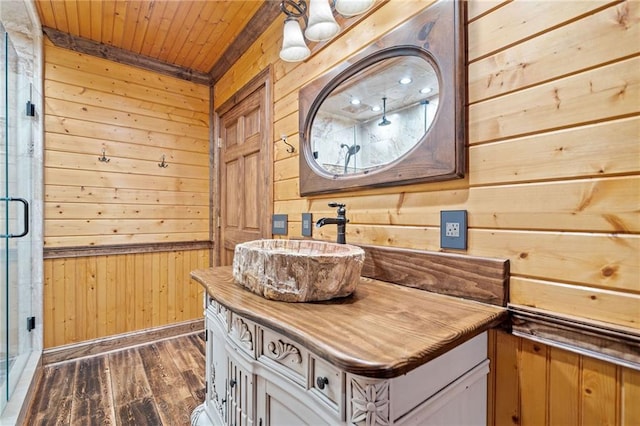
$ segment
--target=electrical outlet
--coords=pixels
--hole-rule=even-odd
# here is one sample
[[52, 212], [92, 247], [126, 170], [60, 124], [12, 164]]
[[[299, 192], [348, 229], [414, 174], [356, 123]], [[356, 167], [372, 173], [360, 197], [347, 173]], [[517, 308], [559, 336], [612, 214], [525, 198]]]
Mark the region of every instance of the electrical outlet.
[[457, 222], [446, 222], [445, 236], [450, 237], [459, 237], [460, 235], [460, 224]]
[[441, 211], [440, 229], [441, 239], [440, 244], [441, 248], [459, 249], [466, 250], [467, 246], [467, 214], [466, 210], [456, 210], [454, 211]]

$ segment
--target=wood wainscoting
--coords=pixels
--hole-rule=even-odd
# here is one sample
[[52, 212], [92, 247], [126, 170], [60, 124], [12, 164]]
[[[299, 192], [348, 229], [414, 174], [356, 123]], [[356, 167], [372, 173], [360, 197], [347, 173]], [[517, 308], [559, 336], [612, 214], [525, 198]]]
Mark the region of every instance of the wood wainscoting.
[[182, 322], [203, 317], [202, 287], [190, 281], [190, 270], [205, 268], [210, 265], [210, 248], [169, 250], [164, 251], [100, 254], [76, 257], [46, 258], [52, 254], [45, 252], [44, 269], [44, 345], [45, 349]]
[[512, 335], [502, 331], [492, 330], [489, 335], [489, 355], [492, 365], [489, 380], [488, 425], [528, 425], [537, 426], [550, 425], [640, 425], [640, 371], [593, 358]]

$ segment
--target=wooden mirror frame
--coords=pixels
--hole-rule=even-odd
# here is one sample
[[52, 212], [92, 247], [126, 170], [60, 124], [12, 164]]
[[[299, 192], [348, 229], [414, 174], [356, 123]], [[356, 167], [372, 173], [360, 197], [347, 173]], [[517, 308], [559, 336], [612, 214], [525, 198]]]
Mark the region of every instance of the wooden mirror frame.
[[[302, 88], [299, 93], [299, 125], [300, 133], [299, 178], [301, 196], [321, 194], [365, 188], [390, 186], [464, 178], [466, 163], [466, 90], [464, 16], [464, 1], [440, 0], [353, 56]], [[415, 55], [430, 59], [439, 75], [440, 93], [438, 110], [429, 130], [407, 154], [377, 170], [353, 175], [332, 175], [318, 165], [313, 156], [310, 135], [314, 118], [323, 101], [344, 81], [378, 62], [398, 55]]]

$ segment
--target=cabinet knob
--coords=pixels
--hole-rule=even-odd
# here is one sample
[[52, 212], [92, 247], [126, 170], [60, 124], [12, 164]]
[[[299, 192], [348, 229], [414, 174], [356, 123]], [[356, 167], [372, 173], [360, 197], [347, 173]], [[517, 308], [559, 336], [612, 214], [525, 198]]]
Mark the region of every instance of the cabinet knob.
[[235, 387], [235, 386], [237, 383], [235, 379], [231, 379], [233, 380], [230, 380], [229, 386], [232, 388]]
[[318, 376], [316, 380], [316, 384], [319, 389], [322, 390], [324, 389], [327, 384], [328, 386], [329, 381], [327, 377], [322, 377]]

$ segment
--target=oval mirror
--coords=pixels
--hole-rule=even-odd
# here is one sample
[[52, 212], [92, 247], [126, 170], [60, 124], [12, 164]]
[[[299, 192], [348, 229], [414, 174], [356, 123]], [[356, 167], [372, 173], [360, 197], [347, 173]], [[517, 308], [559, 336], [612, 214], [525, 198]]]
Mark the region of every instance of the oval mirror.
[[333, 176], [369, 173], [395, 162], [417, 145], [429, 130], [437, 111], [439, 102], [439, 88], [438, 75], [431, 61], [425, 56], [404, 55], [391, 57], [372, 64], [341, 83], [322, 101], [311, 124], [310, 139], [314, 159], [319, 169]]
[[300, 89], [298, 122], [300, 135], [299, 186], [301, 196], [321, 194], [358, 189], [439, 181], [464, 177], [466, 165], [466, 85], [464, 19], [464, 2], [444, 2], [436, 2], [352, 56], [340, 62]]

